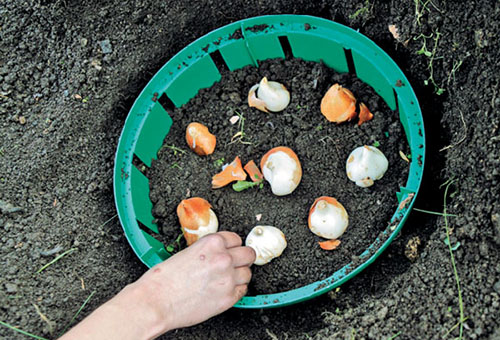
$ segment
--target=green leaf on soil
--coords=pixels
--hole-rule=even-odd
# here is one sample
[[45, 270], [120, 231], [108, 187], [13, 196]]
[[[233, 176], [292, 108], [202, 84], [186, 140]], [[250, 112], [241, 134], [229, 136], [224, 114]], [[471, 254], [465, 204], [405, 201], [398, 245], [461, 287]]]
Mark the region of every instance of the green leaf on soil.
[[373, 144], [374, 147], [379, 147], [380, 146], [380, 142], [378, 141], [374, 141]]
[[239, 181], [238, 181], [232, 185], [233, 190], [237, 191], [235, 192], [240, 192], [244, 190], [248, 189], [257, 185], [262, 182]]

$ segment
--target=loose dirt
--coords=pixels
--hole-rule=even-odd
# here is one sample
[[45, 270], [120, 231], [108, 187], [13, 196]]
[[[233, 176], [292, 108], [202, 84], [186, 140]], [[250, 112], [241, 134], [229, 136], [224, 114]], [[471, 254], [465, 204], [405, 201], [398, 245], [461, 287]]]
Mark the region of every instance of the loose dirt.
[[[447, 200], [448, 217], [464, 308], [463, 339], [500, 339], [500, 207], [498, 199], [500, 156], [498, 79], [500, 54], [498, 42], [500, 3], [496, 1], [447, 2], [438, 0], [402, 2], [344, 1], [171, 1], [26, 0], [20, 1], [4, 0], [0, 10], [0, 320], [24, 330], [52, 340], [64, 329], [87, 297], [96, 291], [76, 320], [81, 319], [146, 270], [129, 247], [117, 218], [113, 200], [112, 177], [114, 155], [120, 132], [132, 103], [155, 72], [172, 56], [195, 39], [223, 25], [252, 16], [286, 13], [315, 15], [344, 24], [368, 36], [396, 61], [417, 93], [424, 116], [427, 144], [425, 179], [414, 207], [436, 212], [443, 211], [443, 183], [454, 178]], [[234, 309], [197, 326], [168, 333], [162, 339], [407, 339], [453, 339], [459, 336], [459, 305], [457, 287], [446, 243], [443, 216], [413, 211], [397, 240], [365, 271], [333, 293], [287, 308], [251, 311]], [[308, 167], [303, 146], [317, 141], [326, 131], [313, 131], [314, 124], [307, 122], [303, 142], [288, 138]], [[22, 335], [0, 325], [0, 338], [25, 339]], [[68, 249], [76, 249], [37, 275], [37, 270]], [[225, 200], [212, 202], [220, 213], [230, 188], [215, 193]], [[303, 124], [291, 116], [289, 122], [274, 125], [278, 128]], [[243, 156], [259, 159], [263, 152], [249, 150]], [[256, 190], [243, 194], [268, 196], [268, 186], [260, 192]], [[298, 191], [318, 182], [305, 178]], [[389, 24], [398, 27], [398, 40], [388, 31]], [[349, 124], [337, 128], [348, 130], [358, 132], [357, 127]], [[33, 304], [54, 324], [42, 320]], [[241, 225], [250, 226], [254, 223], [252, 214]], [[217, 170], [206, 163], [207, 177]], [[346, 150], [335, 158], [343, 164]], [[376, 138], [363, 138], [359, 143], [371, 143]], [[306, 196], [303, 203], [307, 208], [313, 199]], [[282, 78], [284, 82], [293, 87], [292, 78]], [[283, 144], [284, 140], [270, 141], [267, 145]], [[225, 152], [223, 156], [230, 158], [238, 152]], [[336, 153], [334, 142], [325, 144]], [[343, 199], [332, 187], [332, 195]], [[232, 133], [232, 126], [220, 126]], [[361, 131], [372, 129], [368, 123]], [[215, 129], [215, 122], [205, 122]], [[259, 134], [250, 136], [257, 142]]]

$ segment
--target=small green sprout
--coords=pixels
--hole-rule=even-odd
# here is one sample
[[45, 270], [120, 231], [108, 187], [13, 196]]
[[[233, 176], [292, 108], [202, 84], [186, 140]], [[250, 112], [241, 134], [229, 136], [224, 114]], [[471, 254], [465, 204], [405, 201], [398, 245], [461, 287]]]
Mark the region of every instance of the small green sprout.
[[356, 19], [359, 15], [359, 17], [367, 17], [370, 13], [373, 6], [370, 2], [369, 0], [366, 0], [363, 7], [359, 8], [357, 11], [350, 15], [349, 14], [349, 19], [354, 20], [352, 19]]
[[378, 141], [374, 141], [372, 145], [375, 147], [379, 147], [380, 146], [380, 142]]
[[180, 153], [181, 154], [187, 153], [186, 152], [186, 151], [180, 148], [179, 148], [172, 144], [173, 145], [169, 145], [165, 144], [166, 145], [163, 145], [161, 149], [166, 148], [167, 148], [173, 151], [174, 155], [174, 156]]
[[182, 168], [179, 164], [175, 162], [175, 164], [174, 162], [171, 166], [171, 168], [176, 168], [180, 170], [182, 170]]
[[220, 158], [214, 161], [213, 166], [214, 164], [214, 167], [218, 168], [222, 166], [223, 165], [225, 160], [223, 156], [222, 158]]
[[323, 129], [322, 124], [320, 124], [314, 129], [317, 131], [321, 131]]
[[179, 250], [180, 250], [181, 244], [180, 246], [180, 241], [183, 235], [184, 234], [180, 233], [175, 240], [175, 241], [168, 245], [167, 245], [166, 249], [169, 253], [173, 253], [176, 249]]
[[238, 142], [242, 144], [249, 145], [253, 143], [245, 140], [246, 136], [246, 134], [244, 130], [244, 124], [246, 119], [243, 115], [243, 114], [237, 111], [235, 111], [236, 115], [240, 118], [238, 122], [238, 126], [239, 130], [231, 139], [231, 141], [226, 145], [234, 144], [232, 143]]
[[89, 101], [89, 97], [88, 96], [82, 99], [82, 103], [87, 103]]

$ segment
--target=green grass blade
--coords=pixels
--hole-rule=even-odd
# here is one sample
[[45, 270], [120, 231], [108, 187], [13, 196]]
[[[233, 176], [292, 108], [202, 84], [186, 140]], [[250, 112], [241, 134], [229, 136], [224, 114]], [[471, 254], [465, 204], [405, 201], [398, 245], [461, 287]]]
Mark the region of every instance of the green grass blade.
[[388, 340], [392, 340], [398, 337], [401, 333], [401, 331], [398, 332], [387, 339]]
[[0, 321], [0, 324], [12, 330], [22, 334], [29, 337], [40, 340], [49, 340], [49, 339], [35, 335], [17, 328], [9, 324], [2, 321]]
[[444, 218], [446, 233], [446, 238], [448, 246], [454, 275], [457, 287], [458, 295], [460, 316], [459, 325], [459, 335], [458, 339], [461, 340], [463, 339], [463, 325], [465, 320], [464, 315], [464, 309], [460, 281], [457, 270], [454, 256], [452, 246], [450, 240], [450, 232], [448, 222], [447, 205], [446, 201], [449, 187], [456, 181], [453, 180], [451, 181], [447, 181], [444, 194], [443, 214]]
[[[414, 211], [416, 211], [420, 212], [434, 215], [445, 216], [445, 214], [443, 213], [431, 211], [425, 210], [423, 209], [413, 208]], [[446, 216], [451, 217], [458, 217], [458, 215], [452, 214], [446, 214]]]
[[78, 248], [72, 248], [59, 255], [51, 261], [45, 265], [43, 266], [36, 272], [37, 274], [41, 272], [51, 265], [59, 260], [63, 257], [71, 253], [77, 249]]
[[92, 297], [96, 292], [97, 291], [93, 291], [86, 299], [78, 310], [75, 314], [71, 320], [65, 327], [58, 337], [60, 337], [64, 334], [65, 334], [68, 329], [73, 323], [76, 319], [80, 313], [85, 307]]

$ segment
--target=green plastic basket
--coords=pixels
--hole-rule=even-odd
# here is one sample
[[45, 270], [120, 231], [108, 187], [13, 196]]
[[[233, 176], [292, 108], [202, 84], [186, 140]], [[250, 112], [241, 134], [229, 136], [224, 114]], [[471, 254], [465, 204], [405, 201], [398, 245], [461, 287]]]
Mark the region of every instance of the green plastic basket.
[[250, 65], [258, 66], [259, 61], [271, 58], [285, 58], [285, 51], [290, 48], [294, 57], [317, 62], [321, 61], [338, 72], [351, 72], [374, 89], [385, 101], [390, 108], [398, 111], [412, 154], [408, 181], [396, 194], [399, 204], [386, 229], [360, 256], [363, 261], [358, 265], [350, 263], [323, 280], [295, 289], [274, 294], [243, 297], [235, 306], [242, 308], [264, 308], [285, 306], [307, 300], [334, 289], [355, 276], [375, 260], [392, 241], [402, 227], [409, 214], [422, 180], [425, 152], [425, 141], [422, 114], [415, 94], [403, 73], [388, 55], [373, 42], [361, 34], [343, 25], [316, 17], [297, 15], [271, 15], [242, 20], [214, 30], [187, 46], [164, 65], [142, 91], [130, 111], [121, 134], [116, 154], [114, 174], [114, 189], [117, 211], [127, 239], [138, 257], [150, 268], [170, 257], [164, 245], [152, 236], [159, 231], [152, 215], [152, 204], [149, 197], [149, 180], [132, 163], [134, 156], [149, 167], [157, 154], [172, 124], [172, 120], [162, 103], [168, 102], [178, 107], [186, 103], [197, 94], [200, 89], [209, 87], [222, 78], [214, 60], [223, 61], [231, 71]]

